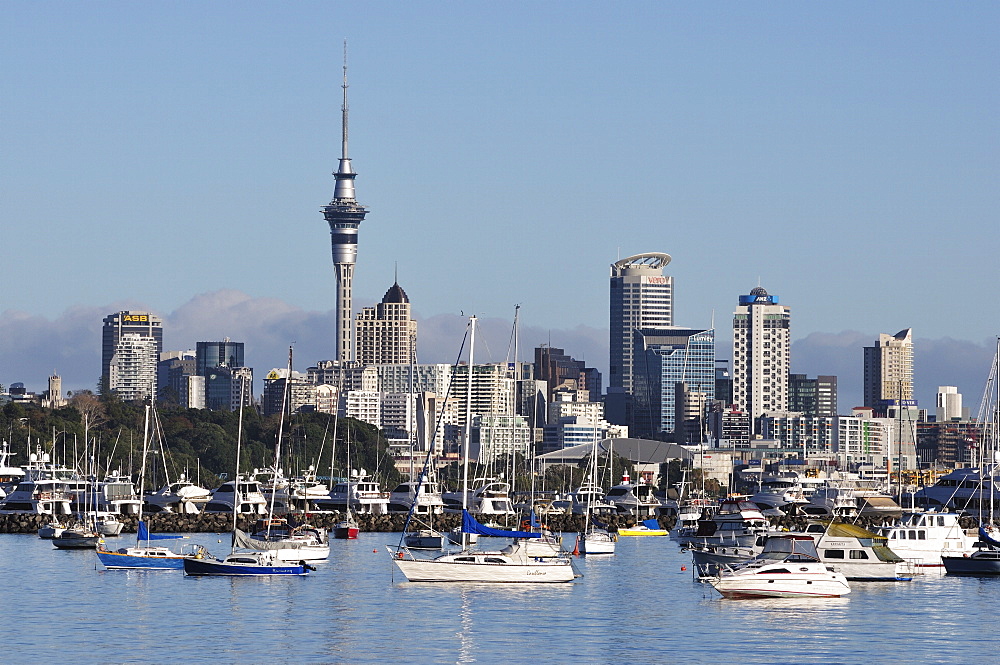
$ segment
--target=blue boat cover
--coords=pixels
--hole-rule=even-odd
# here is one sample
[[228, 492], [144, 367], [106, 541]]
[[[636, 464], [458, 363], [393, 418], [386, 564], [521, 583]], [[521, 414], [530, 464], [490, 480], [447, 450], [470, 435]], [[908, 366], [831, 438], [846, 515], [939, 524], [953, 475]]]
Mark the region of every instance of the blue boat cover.
[[146, 523], [140, 520], [138, 523], [137, 541], [157, 540], [176, 539], [182, 539], [185, 536], [174, 534], [151, 534], [148, 530]]
[[465, 533], [496, 537], [511, 538], [540, 538], [542, 534], [538, 532], [516, 531], [512, 531], [496, 529], [483, 525], [476, 520], [467, 510], [463, 510], [462, 531]]
[[646, 519], [648, 520], [643, 520], [642, 524], [647, 528], [653, 530], [660, 530], [661, 528], [659, 524], [657, 519]]

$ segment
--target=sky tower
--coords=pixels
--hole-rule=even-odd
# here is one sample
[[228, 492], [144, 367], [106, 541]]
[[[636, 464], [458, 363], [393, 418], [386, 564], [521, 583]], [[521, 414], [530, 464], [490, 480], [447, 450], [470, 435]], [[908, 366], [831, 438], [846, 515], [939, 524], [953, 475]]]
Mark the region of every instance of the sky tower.
[[337, 171], [333, 174], [336, 180], [332, 202], [321, 210], [330, 227], [332, 247], [332, 256], [337, 279], [336, 312], [336, 360], [344, 362], [353, 360], [352, 329], [352, 287], [354, 267], [357, 255], [357, 241], [359, 224], [364, 220], [368, 210], [356, 201], [354, 182], [356, 174], [353, 170], [348, 152], [347, 48], [345, 40], [344, 50], [342, 121], [342, 153]]

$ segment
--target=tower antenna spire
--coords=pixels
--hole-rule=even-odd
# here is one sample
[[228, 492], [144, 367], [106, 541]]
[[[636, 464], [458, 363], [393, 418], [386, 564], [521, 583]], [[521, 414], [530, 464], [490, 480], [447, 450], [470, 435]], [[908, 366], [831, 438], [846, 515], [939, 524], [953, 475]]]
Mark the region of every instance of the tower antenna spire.
[[343, 80], [342, 87], [343, 91], [342, 114], [342, 159], [349, 159], [348, 154], [348, 101], [347, 56], [347, 41], [345, 37], [344, 43], [343, 62]]

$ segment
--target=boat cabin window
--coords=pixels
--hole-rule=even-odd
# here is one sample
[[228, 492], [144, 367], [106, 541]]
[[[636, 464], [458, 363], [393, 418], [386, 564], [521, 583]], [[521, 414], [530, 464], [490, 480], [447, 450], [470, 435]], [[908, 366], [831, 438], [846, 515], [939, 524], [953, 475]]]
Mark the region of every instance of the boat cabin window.
[[862, 560], [866, 560], [869, 558], [867, 553], [862, 550], [850, 550], [850, 559]]
[[938, 516], [937, 521], [938, 526], [944, 526], [946, 525], [944, 516]]
[[926, 540], [926, 531], [922, 529], [917, 531], [917, 539], [920, 540]]
[[258, 563], [252, 558], [236, 557], [238, 558], [231, 558], [227, 561], [230, 563], [238, 563], [253, 564]]
[[756, 574], [773, 574], [786, 573], [790, 573], [789, 569], [781, 568], [773, 568], [760, 571]]
[[917, 539], [916, 532], [917, 531], [911, 530], [908, 533], [911, 540]]
[[506, 562], [505, 560], [500, 558], [494, 557], [485, 557], [484, 560], [487, 563], [501, 564], [505, 564]]
[[824, 551], [825, 558], [832, 559], [845, 559], [845, 554], [844, 550], [834, 549], [828, 549]]
[[475, 557], [456, 557], [454, 560], [457, 562], [475, 562]]

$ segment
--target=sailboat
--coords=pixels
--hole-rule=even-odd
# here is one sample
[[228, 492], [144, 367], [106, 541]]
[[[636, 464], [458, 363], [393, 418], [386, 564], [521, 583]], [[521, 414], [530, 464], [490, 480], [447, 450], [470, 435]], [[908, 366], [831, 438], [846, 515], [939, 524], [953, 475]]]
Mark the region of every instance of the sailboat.
[[[184, 559], [197, 556], [199, 550], [195, 547], [189, 551], [175, 552], [166, 547], [149, 545], [151, 540], [177, 539], [183, 536], [151, 533], [142, 518], [142, 505], [140, 502], [136, 543], [134, 547], [121, 548], [113, 552], [106, 548], [102, 538], [98, 543], [96, 552], [99, 560], [108, 570], [129, 569], [182, 569]], [[141, 493], [145, 478], [146, 463], [148, 452], [150, 406], [146, 405], [146, 411], [142, 461], [140, 472], [139, 488]]]
[[463, 547], [458, 553], [446, 553], [430, 559], [418, 558], [406, 547], [399, 547], [394, 551], [390, 548], [394, 563], [410, 582], [481, 582], [504, 583], [563, 583], [573, 581], [577, 576], [568, 556], [539, 557], [531, 554], [525, 544], [528, 540], [541, 538], [540, 532], [499, 530], [480, 524], [468, 511], [468, 485], [469, 447], [471, 427], [471, 405], [476, 318], [472, 315], [469, 322], [469, 336], [470, 342], [464, 442], [463, 494], [462, 533], [516, 539], [509, 545], [499, 550], [485, 551]]
[[947, 573], [952, 575], [991, 576], [1000, 575], [1000, 531], [995, 524], [995, 502], [997, 474], [1000, 469], [1000, 389], [1000, 337], [998, 337], [996, 351], [984, 393], [979, 416], [982, 427], [981, 451], [989, 451], [990, 459], [988, 464], [984, 456], [981, 460], [980, 482], [984, 492], [987, 482], [989, 486], [989, 513], [984, 521], [982, 515], [983, 503], [979, 503], [980, 513], [979, 540], [986, 546], [972, 553], [961, 556], [940, 556]]
[[[336, 539], [344, 540], [357, 539], [360, 529], [358, 524], [352, 513], [349, 502], [345, 507], [346, 512], [344, 518], [335, 524], [333, 531], [334, 537]], [[348, 467], [350, 467], [350, 428], [348, 427], [346, 433], [347, 455]]]
[[[608, 531], [606, 525], [594, 519], [589, 504], [585, 514], [585, 521], [584, 530], [578, 535], [577, 548], [580, 554], [614, 554], [617, 540], [616, 535]], [[591, 458], [591, 473], [593, 477], [597, 476], [597, 456], [598, 447], [597, 438], [595, 433]]]
[[[234, 501], [232, 535], [232, 551], [222, 559], [217, 558], [202, 550], [195, 557], [182, 560], [185, 574], [191, 576], [246, 576], [307, 575], [309, 570], [315, 570], [303, 560], [293, 563], [287, 563], [280, 560], [276, 551], [271, 549], [238, 550], [238, 535], [244, 533], [237, 528], [239, 500]], [[243, 426], [243, 412], [245, 380], [241, 378], [240, 405], [236, 457], [236, 474], [238, 478]]]

